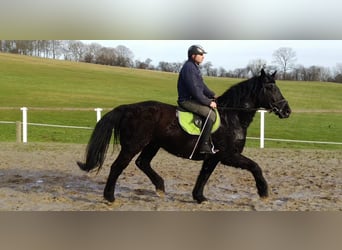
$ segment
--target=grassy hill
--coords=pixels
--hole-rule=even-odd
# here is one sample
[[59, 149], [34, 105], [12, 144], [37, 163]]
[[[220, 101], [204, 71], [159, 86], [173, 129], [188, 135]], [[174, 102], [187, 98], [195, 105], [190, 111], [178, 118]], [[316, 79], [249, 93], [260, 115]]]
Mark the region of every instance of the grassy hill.
[[[121, 104], [147, 100], [156, 100], [176, 105], [177, 94], [176, 90], [177, 74], [171, 73], [124, 68], [46, 59], [16, 55], [0, 53], [0, 121], [21, 121], [20, 107], [29, 107], [28, 122], [93, 127], [96, 123], [94, 108], [99, 107], [104, 108], [104, 112]], [[341, 116], [342, 104], [341, 94], [342, 90], [342, 84], [311, 82], [277, 81], [284, 95], [288, 100], [294, 113], [288, 120], [280, 120], [272, 114], [266, 115], [266, 137], [305, 140], [313, 140], [342, 142], [342, 120]], [[80, 130], [29, 126], [29, 141], [50, 141], [84, 143], [89, 139], [91, 130]], [[205, 80], [214, 91], [219, 94], [241, 80], [237, 79], [206, 77]], [[0, 141], [15, 141], [15, 126], [11, 124], [0, 124]], [[291, 147], [342, 148], [340, 145], [334, 146], [321, 145], [266, 142], [266, 147], [272, 146]], [[248, 136], [258, 137], [259, 133], [259, 119], [258, 115], [250, 128]], [[248, 145], [253, 146], [257, 145], [258, 141], [249, 141]], [[63, 108], [68, 110], [58, 110]]]

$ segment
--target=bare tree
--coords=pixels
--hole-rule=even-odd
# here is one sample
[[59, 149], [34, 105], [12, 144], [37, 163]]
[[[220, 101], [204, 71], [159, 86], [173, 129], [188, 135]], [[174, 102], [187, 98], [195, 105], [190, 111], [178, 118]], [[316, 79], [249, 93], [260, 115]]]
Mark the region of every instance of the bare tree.
[[128, 48], [122, 45], [120, 45], [115, 48], [117, 55], [116, 64], [117, 66], [126, 67], [132, 67], [133, 65], [133, 61], [134, 55], [132, 51]]
[[85, 49], [85, 45], [80, 41], [71, 40], [64, 42], [64, 56], [65, 60], [69, 60], [78, 62], [82, 60], [84, 56]]
[[182, 65], [179, 63], [173, 63], [162, 61], [160, 63], [159, 61], [158, 68], [157, 66], [158, 70], [159, 70], [167, 72], [179, 72]]
[[337, 63], [335, 68], [334, 79], [335, 82], [342, 83], [342, 63]]
[[222, 67], [220, 67], [218, 71], [218, 76], [221, 77], [227, 77], [228, 75], [228, 73], [226, 69]]
[[51, 47], [52, 59], [55, 59], [60, 57], [62, 53], [62, 40], [51, 40], [50, 43]]
[[50, 49], [50, 41], [48, 40], [40, 40], [40, 46], [39, 48], [41, 53], [41, 57], [43, 54], [43, 57], [47, 58], [49, 57]]
[[303, 65], [299, 64], [295, 66], [292, 71], [292, 79], [298, 81], [303, 81], [305, 78], [305, 67]]
[[309, 81], [318, 81], [319, 72], [319, 68], [316, 66], [310, 66], [308, 69], [309, 77]]
[[139, 60], [135, 60], [135, 67], [139, 69], [151, 69], [151, 65], [152, 59], [149, 58], [144, 61], [144, 62]]
[[283, 79], [287, 79], [286, 78], [287, 71], [293, 68], [295, 63], [297, 59], [296, 57], [296, 53], [292, 48], [286, 47], [281, 47], [273, 53], [273, 55], [274, 63], [278, 65], [280, 69], [283, 73]]
[[4, 52], [8, 52], [6, 53], [10, 52], [10, 54], [14, 43], [14, 40], [1, 40], [1, 51]]
[[236, 68], [232, 73], [232, 77], [239, 78], [247, 78], [248, 76], [248, 72], [246, 68]]
[[319, 75], [320, 81], [324, 81], [324, 82], [328, 81], [328, 80], [331, 76], [332, 75], [330, 69], [326, 67], [319, 67], [321, 68], [320, 71], [320, 77]]
[[336, 76], [338, 74], [342, 74], [342, 63], [337, 63], [335, 68], [334, 69]]
[[266, 68], [267, 61], [262, 59], [254, 59], [256, 60], [251, 60], [247, 66], [247, 70], [252, 73], [253, 76], [256, 76], [260, 74], [261, 69]]
[[173, 63], [172, 64], [173, 68], [173, 72], [178, 73], [180, 72], [183, 65], [184, 64], [179, 62], [175, 62]]
[[113, 48], [102, 47], [97, 53], [95, 58], [96, 64], [100, 64], [105, 65], [115, 66], [116, 64], [117, 57], [116, 50]]
[[92, 43], [90, 44], [85, 46], [84, 61], [84, 62], [91, 63], [96, 63], [96, 59], [102, 47], [100, 44], [96, 43]]
[[202, 67], [204, 70], [207, 76], [210, 76], [211, 75], [212, 67], [213, 66], [211, 62], [209, 61], [207, 62], [202, 65]]

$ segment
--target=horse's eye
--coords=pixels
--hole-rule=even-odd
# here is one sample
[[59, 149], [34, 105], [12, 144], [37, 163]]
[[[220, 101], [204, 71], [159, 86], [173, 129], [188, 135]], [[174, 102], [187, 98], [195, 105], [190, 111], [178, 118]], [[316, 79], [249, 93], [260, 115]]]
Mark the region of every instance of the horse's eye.
[[265, 84], [265, 88], [268, 90], [273, 90], [275, 88], [275, 84], [269, 83], [267, 84]]

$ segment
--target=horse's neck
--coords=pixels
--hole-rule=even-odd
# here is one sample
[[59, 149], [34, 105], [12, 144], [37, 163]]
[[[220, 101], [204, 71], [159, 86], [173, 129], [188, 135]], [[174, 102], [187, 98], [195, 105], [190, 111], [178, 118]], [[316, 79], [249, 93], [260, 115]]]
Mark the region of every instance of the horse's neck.
[[223, 107], [221, 114], [223, 119], [224, 119], [228, 121], [233, 119], [234, 120], [233, 116], [239, 120], [239, 122], [243, 128], [247, 129], [252, 122], [254, 118], [257, 111], [255, 108], [246, 108], [236, 107], [236, 109], [232, 108], [228, 108], [224, 109]]
[[252, 122], [255, 116], [256, 112], [257, 111], [249, 111], [247, 112], [240, 112], [238, 115], [240, 122], [242, 126], [243, 127], [247, 129]]
[[237, 89], [231, 90], [224, 94], [219, 98], [219, 106], [223, 107], [223, 109], [227, 111], [227, 118], [229, 121], [229, 116], [233, 115], [237, 116], [242, 127], [247, 128], [251, 123], [257, 111], [257, 107], [258, 105], [257, 100], [257, 96], [251, 95], [250, 92], [254, 93], [258, 93], [258, 89], [251, 89], [248, 91], [244, 91], [241, 89], [243, 85], [241, 84], [237, 86]]

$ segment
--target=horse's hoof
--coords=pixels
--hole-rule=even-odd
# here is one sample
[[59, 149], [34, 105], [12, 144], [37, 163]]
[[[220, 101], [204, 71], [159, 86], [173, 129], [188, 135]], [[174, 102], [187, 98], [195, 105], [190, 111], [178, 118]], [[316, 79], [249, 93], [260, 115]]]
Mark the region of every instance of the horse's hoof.
[[156, 192], [157, 196], [161, 198], [165, 198], [165, 192], [162, 190], [156, 190]]
[[86, 164], [83, 163], [79, 161], [77, 161], [77, 164], [81, 170], [86, 171]]
[[114, 202], [110, 202], [106, 199], [104, 199], [103, 202], [105, 205], [111, 206], [115, 203]]
[[259, 194], [260, 198], [267, 198], [269, 196], [267, 191], [266, 192], [260, 193]]
[[115, 201], [114, 195], [106, 195], [105, 193], [104, 198], [107, 202], [112, 203]]
[[261, 196], [260, 199], [265, 202], [269, 201], [269, 196]]
[[266, 189], [260, 190], [259, 189], [258, 193], [261, 199], [262, 198], [267, 198], [268, 196], [268, 192], [267, 187]]
[[205, 200], [200, 203], [201, 205], [205, 205], [209, 204], [209, 201], [207, 199]]
[[195, 198], [195, 200], [196, 200], [198, 204], [207, 204], [208, 202], [208, 200], [204, 197], [200, 197], [202, 198]]

